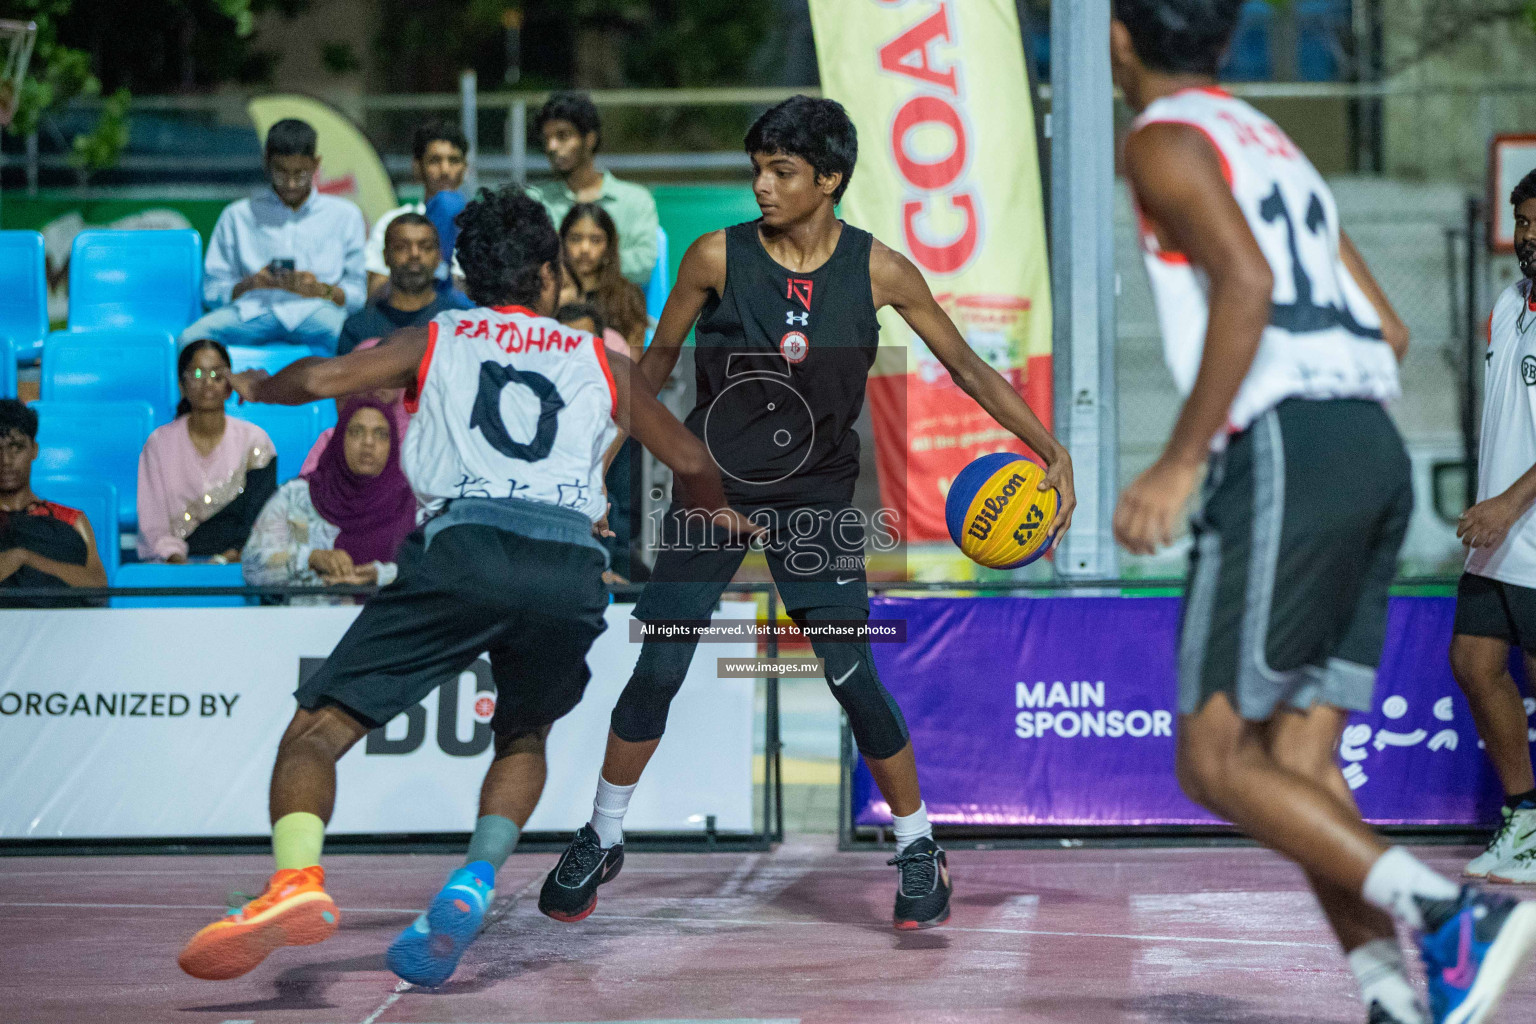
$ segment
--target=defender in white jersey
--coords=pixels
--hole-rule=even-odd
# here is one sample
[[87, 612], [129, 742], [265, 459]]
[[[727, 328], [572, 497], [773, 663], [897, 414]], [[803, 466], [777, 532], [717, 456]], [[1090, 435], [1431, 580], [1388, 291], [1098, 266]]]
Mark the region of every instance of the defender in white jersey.
[[1515, 252], [1524, 276], [1500, 295], [1489, 321], [1476, 504], [1462, 516], [1457, 531], [1469, 549], [1465, 573], [1460, 579], [1450, 656], [1453, 672], [1472, 709], [1481, 739], [1506, 791], [1503, 820], [1486, 851], [1467, 865], [1466, 874], [1499, 882], [1536, 884], [1536, 784], [1528, 735], [1528, 718], [1520, 690], [1508, 671], [1511, 645], [1525, 652], [1528, 678], [1536, 678], [1536, 551], [1536, 171], [1518, 183], [1510, 198], [1515, 212]]
[[458, 255], [477, 309], [444, 313], [426, 327], [397, 330], [379, 347], [332, 359], [302, 359], [272, 378], [259, 371], [235, 375], [234, 385], [245, 400], [294, 404], [381, 388], [407, 388], [412, 418], [401, 462], [421, 502], [423, 524], [402, 547], [398, 580], [372, 597], [323, 667], [297, 689], [298, 710], [280, 743], [272, 777], [270, 809], [277, 871], [261, 896], [197, 933], [180, 953], [181, 967], [199, 978], [222, 979], [244, 975], [278, 946], [317, 943], [334, 932], [339, 912], [324, 890], [320, 853], [335, 794], [335, 763], [351, 746], [488, 653], [498, 696], [493, 716], [494, 756], [481, 790], [480, 811], [464, 867], [454, 872], [423, 915], [393, 942], [386, 961], [407, 982], [434, 986], [448, 979], [478, 930], [493, 894], [495, 875], [538, 802], [545, 778], [544, 741], [551, 724], [576, 706], [589, 678], [585, 655], [604, 627], [606, 553], [594, 536], [604, 517], [602, 459], [620, 424], [676, 472], [686, 497], [730, 533], [751, 534], [755, 529], [727, 506], [717, 470], [704, 445], [642, 388], [630, 389], [632, 363], [604, 349], [601, 340], [548, 318], [558, 296], [558, 238], [543, 206], [514, 189], [483, 193], [459, 215]]
[[[1388, 590], [1412, 505], [1407, 453], [1381, 402], [1398, 394], [1396, 363], [1406, 349], [1408, 334], [1343, 231], [1327, 184], [1276, 124], [1215, 87], [1215, 72], [1235, 27], [1242, 0], [1113, 0], [1111, 53], [1116, 80], [1138, 117], [1126, 143], [1125, 170], [1137, 207], [1171, 370], [1186, 399], [1164, 454], [1124, 492], [1113, 522], [1117, 539], [1133, 552], [1148, 553], [1171, 541], [1174, 525], [1208, 462], [1204, 494], [1193, 520], [1194, 545], [1180, 641], [1179, 779], [1188, 796], [1302, 867], [1351, 962], [1371, 1024], [1477, 1024], [1490, 1018], [1512, 976], [1536, 945], [1536, 906], [1459, 888], [1400, 848], [1390, 848], [1363, 822], [1333, 756], [1350, 711], [1369, 708], [1385, 632]], [[1426, 1015], [1406, 977], [1392, 917], [1419, 931], [1430, 981], [1430, 1010]]]

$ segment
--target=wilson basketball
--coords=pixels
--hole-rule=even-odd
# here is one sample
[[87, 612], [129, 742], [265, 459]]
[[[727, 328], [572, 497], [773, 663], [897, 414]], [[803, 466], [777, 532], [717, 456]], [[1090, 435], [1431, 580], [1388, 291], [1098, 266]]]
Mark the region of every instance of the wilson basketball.
[[1048, 548], [1047, 529], [1057, 510], [1060, 496], [1054, 488], [1042, 492], [1038, 487], [1045, 470], [1027, 457], [1011, 453], [995, 453], [975, 459], [954, 479], [946, 499], [946, 523], [952, 539], [965, 555], [985, 567], [1004, 570], [1023, 567], [1041, 556]]

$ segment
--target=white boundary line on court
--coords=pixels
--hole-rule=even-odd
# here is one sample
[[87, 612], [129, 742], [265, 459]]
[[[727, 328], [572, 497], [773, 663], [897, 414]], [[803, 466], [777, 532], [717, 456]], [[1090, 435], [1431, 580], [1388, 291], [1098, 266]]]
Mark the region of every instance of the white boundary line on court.
[[[969, 927], [946, 925], [943, 932], [1071, 938], [1108, 939], [1147, 942], [1194, 943], [1271, 947], [1335, 949], [1334, 944], [1300, 941], [1118, 933], [1099, 933], [1049, 930]], [[659, 924], [685, 924], [760, 927], [807, 926], [827, 927], [827, 922], [819, 920], [786, 920], [684, 917], [606, 914], [592, 921], [594, 925], [604, 921], [649, 922]], [[210, 905], [102, 904], [38, 902], [0, 902], [0, 907], [78, 909], [220, 910], [227, 908]], [[420, 914], [418, 909], [350, 907], [342, 913], [379, 913]]]

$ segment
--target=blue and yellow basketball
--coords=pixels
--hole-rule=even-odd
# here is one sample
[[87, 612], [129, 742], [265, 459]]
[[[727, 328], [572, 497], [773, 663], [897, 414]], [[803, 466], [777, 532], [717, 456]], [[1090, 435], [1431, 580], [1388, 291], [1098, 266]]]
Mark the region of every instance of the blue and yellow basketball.
[[1048, 547], [1047, 529], [1056, 513], [1060, 498], [1055, 488], [1044, 491], [1037, 489], [1045, 471], [1029, 458], [1011, 453], [995, 453], [975, 459], [954, 479], [946, 499], [946, 523], [952, 539], [965, 555], [981, 565], [995, 569], [1013, 569], [1029, 564], [1044, 554]]

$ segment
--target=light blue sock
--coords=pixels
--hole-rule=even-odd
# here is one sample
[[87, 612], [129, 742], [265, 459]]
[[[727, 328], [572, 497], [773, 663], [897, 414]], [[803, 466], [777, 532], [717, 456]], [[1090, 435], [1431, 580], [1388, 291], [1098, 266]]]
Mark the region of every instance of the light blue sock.
[[478, 818], [466, 855], [466, 865], [474, 870], [480, 865], [484, 865], [484, 872], [476, 871], [489, 886], [493, 883], [495, 874], [515, 848], [520, 836], [519, 826], [510, 819], [499, 815], [483, 815]]

